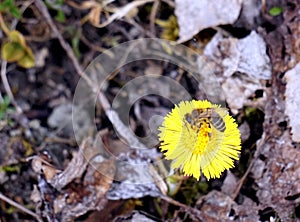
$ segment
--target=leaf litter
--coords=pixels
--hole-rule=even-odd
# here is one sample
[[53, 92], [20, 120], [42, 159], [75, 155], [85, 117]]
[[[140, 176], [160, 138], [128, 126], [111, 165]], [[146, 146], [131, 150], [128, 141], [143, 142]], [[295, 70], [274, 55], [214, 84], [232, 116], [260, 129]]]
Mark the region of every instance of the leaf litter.
[[[113, 134], [105, 132], [94, 140], [90, 138], [84, 138], [79, 150], [73, 151], [65, 161], [60, 168], [42, 153], [31, 157], [33, 173], [37, 179], [35, 188], [32, 192], [37, 214], [49, 221], [68, 221], [86, 217], [91, 212], [111, 211], [110, 198], [119, 203], [130, 198], [142, 199], [149, 195], [156, 201], [160, 197], [163, 202], [155, 202], [158, 212], [169, 212], [168, 216], [161, 214], [155, 214], [163, 218], [176, 217], [179, 221], [184, 219], [212, 221], [242, 220], [247, 221], [270, 221], [276, 219], [287, 221], [300, 219], [296, 211], [299, 207], [299, 174], [299, 124], [297, 112], [299, 106], [297, 82], [299, 71], [299, 5], [291, 0], [281, 5], [283, 13], [272, 17], [263, 13], [276, 6], [274, 2], [250, 3], [247, 7], [256, 9], [250, 16], [252, 23], [245, 26], [249, 33], [241, 38], [237, 37], [217, 26], [226, 24], [234, 26], [244, 24], [239, 14], [244, 12], [245, 2], [235, 1], [225, 5], [206, 2], [206, 7], [195, 1], [178, 1], [174, 4], [180, 30], [180, 41], [184, 42], [192, 38], [203, 29], [213, 27], [218, 32], [207, 45], [203, 56], [198, 57], [198, 68], [202, 70], [202, 76], [209, 76], [211, 69], [204, 69], [211, 65], [222, 85], [226, 100], [232, 113], [236, 114], [239, 123], [245, 123], [243, 109], [248, 106], [258, 108], [265, 113], [263, 129], [264, 133], [259, 141], [249, 141], [251, 134], [243, 140], [245, 153], [250, 151], [254, 154], [249, 163], [243, 163], [248, 170], [242, 175], [243, 171], [234, 170], [225, 175], [223, 180], [210, 182], [210, 189], [205, 193], [196, 193], [197, 202], [193, 208], [175, 200], [184, 201], [179, 192], [169, 199], [162, 195], [162, 189], [153, 180], [152, 161], [160, 155], [155, 149], [151, 149], [127, 135], [128, 128], [124, 126], [116, 113], [111, 109], [104, 109], [105, 114], [115, 128], [126, 141], [126, 146], [119, 140], [113, 141]], [[18, 146], [6, 153], [6, 146], [10, 139], [6, 134], [1, 132], [0, 167], [21, 162], [23, 157], [12, 153], [18, 152]], [[135, 105], [134, 114], [145, 129], [149, 112], [155, 113], [161, 104], [146, 99], [146, 104], [151, 104], [150, 108], [141, 103]], [[205, 19], [194, 21], [198, 17], [190, 18], [192, 8], [208, 12], [210, 7], [215, 15], [222, 15], [211, 23], [204, 23], [211, 15], [206, 15]], [[149, 215], [131, 210], [128, 216], [115, 217], [116, 221], [131, 221], [138, 218], [142, 220], [151, 220]], [[15, 173], [0, 172], [0, 183], [5, 191], [9, 190], [7, 185], [12, 183]], [[115, 12], [106, 20], [108, 28], [128, 13], [125, 6], [123, 11]], [[168, 67], [167, 73], [172, 72], [182, 82], [189, 80], [184, 73], [176, 72]], [[102, 146], [104, 142], [110, 150], [118, 150], [114, 158], [108, 158], [106, 151]], [[129, 6], [138, 6], [142, 10], [146, 1], [133, 3]], [[41, 146], [32, 148], [38, 153], [42, 147], [50, 148], [48, 144], [37, 144]], [[49, 67], [47, 73], [60, 73], [57, 68]], [[30, 89], [30, 83], [22, 88], [25, 95]], [[257, 28], [256, 21], [263, 22], [264, 26]], [[191, 80], [187, 86], [197, 89]], [[39, 118], [43, 112], [31, 112]], [[8, 126], [1, 126], [2, 132], [7, 132]], [[262, 91], [262, 96], [256, 97], [257, 91]], [[97, 39], [97, 31], [90, 35]], [[262, 13], [256, 13], [261, 5]], [[140, 185], [145, 180], [151, 183]], [[41, 73], [44, 79], [50, 77]], [[222, 95], [212, 95], [213, 99]], [[32, 100], [27, 103], [32, 108]], [[37, 141], [28, 140], [33, 145]], [[31, 74], [38, 71], [31, 69]], [[65, 152], [62, 147], [60, 154]], [[162, 66], [160, 72], [167, 66]], [[205, 79], [210, 84], [210, 78]], [[223, 13], [229, 11], [235, 13]], [[141, 31], [140, 27], [134, 26]], [[143, 149], [132, 149], [138, 147]]]

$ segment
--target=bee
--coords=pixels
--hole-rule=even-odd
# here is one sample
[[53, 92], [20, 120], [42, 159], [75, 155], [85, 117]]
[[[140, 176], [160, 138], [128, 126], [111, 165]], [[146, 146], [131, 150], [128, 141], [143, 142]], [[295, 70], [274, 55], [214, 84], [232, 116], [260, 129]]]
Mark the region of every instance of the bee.
[[226, 126], [224, 121], [222, 117], [220, 115], [215, 109], [216, 108], [201, 108], [197, 109], [193, 109], [192, 113], [185, 114], [185, 121], [191, 125], [193, 129], [197, 129], [198, 132], [204, 122], [209, 123], [207, 124], [211, 125], [217, 129], [218, 131], [223, 132], [226, 130]]

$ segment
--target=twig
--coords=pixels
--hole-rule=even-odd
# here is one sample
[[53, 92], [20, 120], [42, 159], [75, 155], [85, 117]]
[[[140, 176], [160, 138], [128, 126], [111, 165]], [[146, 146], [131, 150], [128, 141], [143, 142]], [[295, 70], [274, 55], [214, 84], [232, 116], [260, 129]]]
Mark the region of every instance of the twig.
[[26, 208], [18, 203], [5, 196], [1, 193], [0, 194], [0, 199], [15, 207], [24, 212], [30, 215], [36, 219], [37, 221], [42, 222], [42, 219], [36, 214], [30, 210]]
[[161, 0], [166, 3], [170, 6], [170, 7], [175, 8], [175, 6], [176, 6], [174, 1], [170, 0]]
[[44, 142], [49, 143], [60, 143], [67, 144], [71, 146], [75, 146], [76, 144], [76, 142], [74, 140], [70, 139], [63, 138], [57, 137], [46, 137], [44, 140]]
[[195, 217], [198, 219], [196, 220], [205, 221], [201, 211], [197, 209], [191, 207], [187, 205], [181, 203], [167, 196], [163, 195], [162, 195], [159, 197], [169, 203], [179, 207], [183, 209], [189, 214], [193, 217]]
[[19, 114], [23, 113], [23, 111], [17, 104], [15, 100], [9, 84], [6, 73], [7, 62], [4, 60], [2, 60], [1, 67], [1, 77], [4, 88], [9, 98], [11, 103], [12, 103], [15, 108], [17, 113]]
[[0, 103], [3, 103], [4, 101], [4, 99], [0, 90]]
[[252, 168], [254, 164], [258, 158], [262, 147], [265, 143], [266, 140], [265, 135], [264, 133], [262, 137], [260, 140], [257, 145], [257, 148], [256, 153], [254, 157], [251, 161], [245, 173], [238, 183], [236, 190], [232, 198], [234, 200], [236, 199], [241, 189], [241, 188], [245, 181]]
[[[156, 0], [140, 0], [138, 1], [134, 1], [129, 3], [123, 7], [115, 9], [115, 8], [111, 10], [116, 12], [115, 13], [108, 17], [107, 20], [102, 23], [98, 24], [94, 24], [92, 25], [98, 28], [101, 28], [105, 27], [111, 23], [115, 20], [116, 20], [120, 19], [124, 17], [132, 10], [147, 3], [149, 3], [154, 1]], [[106, 9], [108, 9], [107, 7]]]
[[89, 47], [93, 50], [97, 51], [101, 53], [103, 53], [111, 57], [115, 56], [111, 53], [111, 52], [104, 48], [91, 43], [92, 42], [88, 42], [90, 41], [82, 34], [80, 37], [80, 40]]
[[1, 11], [0, 13], [0, 26], [4, 33], [8, 36], [10, 31], [6, 25], [2, 16]]
[[55, 25], [44, 3], [40, 0], [35, 0], [35, 3], [38, 9], [39, 9], [46, 20], [46, 21], [55, 35], [58, 39], [61, 45], [66, 52], [74, 67], [76, 71], [87, 83], [93, 89], [95, 89], [95, 87], [93, 87], [93, 84], [90, 78], [87, 77], [83, 71], [83, 70], [80, 65], [70, 46], [64, 39], [59, 31]]
[[159, 6], [160, 6], [160, 1], [156, 0], [153, 5], [152, 8], [150, 16], [150, 31], [154, 36], [155, 34], [155, 20]]
[[[133, 138], [128, 135], [128, 128], [121, 122], [119, 117], [117, 113], [112, 108], [111, 110], [111, 105], [105, 95], [99, 91], [98, 93], [98, 86], [93, 84], [93, 83], [89, 77], [85, 75], [70, 46], [66, 42], [54, 24], [48, 11], [46, 7], [42, 1], [40, 0], [36, 0], [36, 4], [38, 8], [42, 13], [45, 18], [51, 29], [57, 37], [62, 47], [63, 47], [67, 54], [73, 64], [76, 71], [87, 83], [91, 88], [95, 94], [98, 94], [98, 100], [106, 113], [106, 114], [118, 132], [122, 137], [122, 138], [126, 139], [129, 144], [137, 145], [137, 147], [144, 147], [144, 145], [139, 142], [135, 137]], [[130, 47], [129, 51], [132, 50]], [[149, 1], [153, 1], [151, 0], [146, 0]], [[125, 134], [123, 133], [126, 132]]]
[[[121, 138], [125, 139], [128, 144], [132, 147], [146, 148], [144, 144], [143, 144], [135, 137], [128, 133], [129, 130], [127, 126], [123, 124], [117, 112], [111, 108], [111, 105], [105, 95], [100, 91], [98, 91], [98, 86], [94, 84], [92, 80], [85, 74], [73, 52], [71, 48], [68, 44], [64, 39], [53, 22], [51, 17], [44, 3], [40, 0], [36, 0], [35, 3], [37, 7], [41, 12], [45, 18], [53, 33], [55, 34], [64, 50], [65, 50], [73, 65], [77, 73], [85, 80], [88, 85], [97, 96], [98, 100], [109, 119], [114, 126], [116, 131]], [[144, 0], [135, 4], [135, 6], [139, 6], [143, 3], [151, 2], [155, 0]], [[134, 48], [135, 44], [132, 44], [126, 52], [129, 53]], [[126, 53], [121, 60], [119, 64], [122, 64], [128, 55]]]

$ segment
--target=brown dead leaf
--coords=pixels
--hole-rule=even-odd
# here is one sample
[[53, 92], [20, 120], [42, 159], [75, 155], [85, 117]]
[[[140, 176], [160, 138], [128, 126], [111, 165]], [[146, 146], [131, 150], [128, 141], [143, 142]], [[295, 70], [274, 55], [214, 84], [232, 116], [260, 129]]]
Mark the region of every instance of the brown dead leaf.
[[80, 151], [74, 156], [72, 160], [67, 167], [63, 172], [57, 175], [50, 181], [49, 181], [52, 186], [59, 190], [60, 190], [73, 180], [77, 178], [81, 178], [82, 174], [85, 172], [88, 165], [89, 160], [96, 155], [97, 151], [94, 151], [96, 150], [92, 148], [92, 146], [90, 138], [88, 138], [83, 141], [81, 146], [80, 147]]
[[[283, 16], [285, 21], [280, 25], [273, 31], [267, 33], [263, 31], [264, 38], [268, 46], [268, 52], [270, 56], [273, 67], [274, 72], [283, 73], [292, 68], [300, 61], [300, 19], [299, 14], [300, 6], [298, 0], [292, 0], [287, 3], [291, 6], [285, 6]], [[271, 17], [273, 18], [269, 18], [271, 23], [277, 18]]]
[[79, 216], [83, 215], [89, 211], [95, 210], [100, 211], [104, 209], [107, 203], [106, 193], [110, 187], [111, 182], [112, 183], [115, 171], [115, 167], [114, 160], [104, 160], [100, 162], [96, 160], [92, 160], [83, 179], [83, 184], [78, 184], [74, 183], [67, 186], [62, 194], [57, 197], [55, 201], [55, 205], [54, 209], [56, 209], [55, 213], [61, 215], [61, 221], [72, 221]]
[[40, 174], [44, 174], [44, 176], [47, 182], [48, 182], [56, 175], [62, 171], [57, 169], [56, 168], [44, 159], [43, 156], [39, 155], [35, 156], [29, 158], [32, 159], [31, 165], [33, 170], [37, 173]]
[[90, 138], [86, 138], [82, 143], [80, 149], [73, 158], [64, 171], [59, 171], [40, 157], [33, 158], [33, 162], [32, 162], [34, 170], [39, 173], [39, 189], [42, 202], [44, 207], [40, 209], [42, 213], [49, 221], [72, 221], [78, 217], [90, 211], [94, 210], [101, 211], [105, 206], [107, 202], [106, 194], [109, 189], [114, 177], [115, 171], [115, 164], [113, 159], [104, 159], [99, 153], [99, 148], [94, 147]]
[[203, 212], [204, 221], [210, 222], [219, 221], [234, 221], [232, 220], [240, 221], [244, 221], [255, 222], [259, 221], [258, 210], [260, 209], [252, 202], [248, 202], [247, 204], [239, 205], [233, 201], [230, 197], [218, 191], [214, 190], [208, 194], [199, 199], [196, 204], [196, 207]]

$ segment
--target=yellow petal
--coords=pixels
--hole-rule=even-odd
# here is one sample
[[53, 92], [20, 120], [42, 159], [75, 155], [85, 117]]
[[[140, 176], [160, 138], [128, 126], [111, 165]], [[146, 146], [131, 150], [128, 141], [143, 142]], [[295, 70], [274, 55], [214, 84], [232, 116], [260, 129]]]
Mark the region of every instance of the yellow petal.
[[202, 172], [207, 179], [220, 177], [222, 172], [234, 167], [234, 160], [238, 160], [241, 147], [240, 133], [237, 125], [232, 117], [228, 114], [226, 108], [221, 108], [218, 104], [213, 104], [206, 100], [183, 101], [176, 105], [172, 110], [165, 118], [160, 129], [159, 139], [161, 142], [160, 148], [164, 153], [167, 160], [172, 160], [171, 169], [181, 169], [184, 175], [192, 176], [198, 180]]

